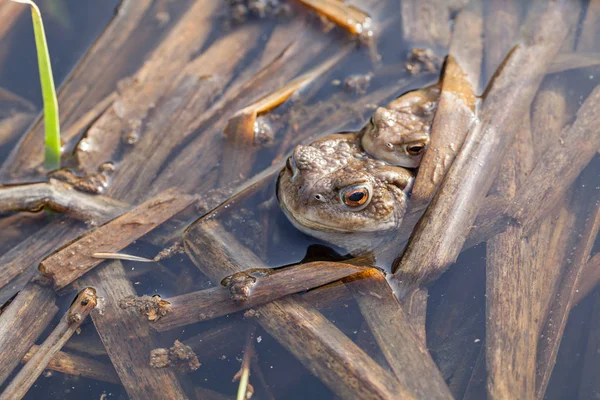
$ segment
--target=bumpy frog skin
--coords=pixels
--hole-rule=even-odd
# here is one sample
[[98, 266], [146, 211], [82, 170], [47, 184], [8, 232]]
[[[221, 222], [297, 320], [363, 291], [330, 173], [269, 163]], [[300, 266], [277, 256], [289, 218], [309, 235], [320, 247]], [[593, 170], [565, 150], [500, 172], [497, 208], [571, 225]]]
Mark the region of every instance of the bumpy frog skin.
[[366, 152], [377, 159], [385, 161], [390, 164], [410, 168], [418, 168], [429, 141], [429, 135], [440, 92], [438, 85], [434, 85], [402, 95], [386, 106], [377, 108], [370, 121], [361, 132], [361, 143]]
[[279, 176], [277, 194], [282, 209], [288, 218], [297, 228], [305, 233], [344, 248], [353, 254], [360, 254], [374, 249], [390, 238], [389, 233], [399, 227], [406, 210], [407, 196], [413, 181], [413, 174], [406, 169], [392, 166], [370, 157], [362, 151], [356, 133], [333, 135], [314, 142], [308, 146], [297, 146]]

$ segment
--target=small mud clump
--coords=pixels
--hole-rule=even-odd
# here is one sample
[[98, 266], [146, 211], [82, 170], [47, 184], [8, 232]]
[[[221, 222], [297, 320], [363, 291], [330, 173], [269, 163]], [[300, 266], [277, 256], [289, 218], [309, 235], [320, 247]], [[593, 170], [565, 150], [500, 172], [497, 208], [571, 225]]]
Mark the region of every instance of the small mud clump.
[[437, 73], [442, 65], [442, 58], [435, 54], [433, 50], [429, 49], [415, 48], [409, 52], [405, 66], [406, 70], [414, 76], [417, 76], [423, 73]]
[[119, 306], [121, 309], [136, 308], [140, 314], [145, 316], [150, 321], [156, 321], [170, 312], [170, 303], [159, 296], [158, 295], [150, 296], [145, 295], [140, 297], [134, 296], [129, 296], [123, 299], [119, 302]]
[[201, 365], [196, 355], [190, 346], [188, 346], [177, 340], [175, 340], [174, 345], [170, 349], [158, 348], [151, 351], [150, 362], [151, 367], [156, 368], [174, 367], [182, 371], [196, 371]]

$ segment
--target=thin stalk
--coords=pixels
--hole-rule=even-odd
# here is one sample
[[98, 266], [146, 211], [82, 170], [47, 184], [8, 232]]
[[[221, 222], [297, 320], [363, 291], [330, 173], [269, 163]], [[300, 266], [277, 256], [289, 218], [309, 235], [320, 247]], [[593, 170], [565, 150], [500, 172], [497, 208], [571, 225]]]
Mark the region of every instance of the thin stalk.
[[20, 3], [31, 5], [32, 18], [38, 61], [44, 108], [45, 132], [45, 167], [49, 170], [55, 170], [60, 168], [61, 147], [58, 104], [52, 72], [48, 47], [40, 11], [36, 4], [30, 0], [11, 0]]

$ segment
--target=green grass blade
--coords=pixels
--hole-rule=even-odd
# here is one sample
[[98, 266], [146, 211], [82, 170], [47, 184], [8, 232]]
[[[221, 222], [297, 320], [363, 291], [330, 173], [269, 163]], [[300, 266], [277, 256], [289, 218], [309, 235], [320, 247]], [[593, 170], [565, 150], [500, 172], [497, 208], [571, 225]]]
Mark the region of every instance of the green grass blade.
[[44, 107], [45, 135], [45, 167], [49, 170], [54, 170], [60, 168], [61, 147], [58, 104], [51, 66], [48, 48], [42, 20], [40, 11], [36, 4], [30, 0], [11, 0], [15, 2], [27, 4], [31, 6], [32, 17], [38, 62]]

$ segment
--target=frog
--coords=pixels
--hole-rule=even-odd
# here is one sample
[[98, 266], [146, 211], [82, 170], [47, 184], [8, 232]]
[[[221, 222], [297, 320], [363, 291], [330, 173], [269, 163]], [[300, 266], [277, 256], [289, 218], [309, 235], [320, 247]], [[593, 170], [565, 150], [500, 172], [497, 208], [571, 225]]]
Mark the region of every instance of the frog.
[[384, 161], [373, 158], [364, 151], [355, 132], [328, 136], [307, 145], [297, 145], [280, 172], [277, 183], [277, 198], [281, 208], [289, 221], [300, 231], [346, 250], [353, 256], [364, 254], [373, 251], [390, 240], [394, 233], [400, 226], [407, 208], [408, 194], [414, 180], [414, 172], [408, 169], [388, 164]]
[[409, 92], [397, 98], [385, 106], [376, 108], [370, 120], [357, 135], [364, 150], [374, 158], [385, 161], [389, 164], [409, 168], [415, 168], [419, 166], [430, 140], [430, 132], [440, 93], [440, 87], [438, 83], [421, 89]]

